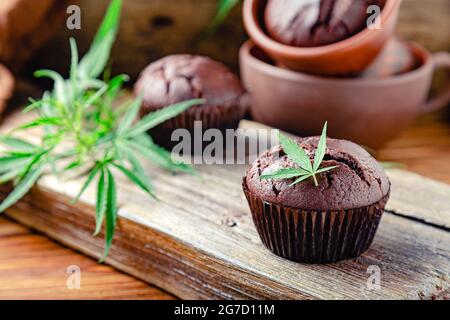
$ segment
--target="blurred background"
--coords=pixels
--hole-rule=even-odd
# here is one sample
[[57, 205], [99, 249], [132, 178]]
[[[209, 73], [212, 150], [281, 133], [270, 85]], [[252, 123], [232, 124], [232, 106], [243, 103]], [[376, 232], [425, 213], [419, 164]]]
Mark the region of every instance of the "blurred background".
[[[225, 63], [236, 71], [238, 70], [238, 49], [247, 37], [242, 25], [240, 1], [213, 0], [124, 0], [123, 17], [119, 37], [113, 52], [112, 66], [115, 73], [127, 73], [135, 79], [139, 73], [149, 62], [171, 53], [195, 53], [207, 55]], [[82, 52], [87, 49], [109, 1], [105, 0], [2, 0], [0, 4], [0, 61], [18, 74], [28, 75], [37, 68], [52, 68], [62, 72], [66, 70], [69, 60], [69, 51], [68, 36], [75, 36]], [[403, 0], [397, 34], [408, 40], [417, 41], [431, 51], [450, 51], [450, 0]], [[69, 30], [65, 27], [66, 9], [71, 4], [78, 4], [81, 9], [81, 30]], [[221, 2], [238, 2], [230, 14], [216, 30], [212, 30], [211, 26]]]

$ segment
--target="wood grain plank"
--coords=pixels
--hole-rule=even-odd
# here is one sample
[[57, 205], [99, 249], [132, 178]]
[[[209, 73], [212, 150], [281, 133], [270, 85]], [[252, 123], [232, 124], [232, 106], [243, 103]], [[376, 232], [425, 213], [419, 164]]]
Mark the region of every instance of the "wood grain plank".
[[[293, 263], [275, 256], [263, 247], [254, 227], [240, 185], [247, 165], [234, 165], [196, 166], [204, 180], [185, 175], [171, 176], [148, 164], [146, 169], [152, 173], [160, 202], [150, 199], [120, 176], [118, 178], [120, 211], [119, 228], [107, 263], [119, 269], [165, 289], [182, 298], [239, 298], [340, 299], [431, 298], [446, 295], [450, 288], [450, 247], [450, 233], [427, 225], [386, 213], [372, 248], [360, 258], [329, 265], [309, 265]], [[102, 253], [103, 239], [91, 237], [94, 226], [93, 206], [95, 197], [95, 191], [89, 188], [79, 205], [70, 205], [69, 199], [73, 198], [82, 183], [78, 180], [61, 181], [47, 175], [27, 197], [6, 213], [11, 217], [93, 257], [98, 257]], [[367, 268], [372, 264], [381, 268], [383, 281], [380, 290], [366, 290]], [[413, 192], [426, 192], [430, 190], [415, 190], [406, 179], [393, 179], [393, 191], [409, 189]], [[426, 213], [427, 207], [416, 210], [417, 214]], [[447, 203], [448, 198], [439, 199], [439, 203]], [[439, 189], [447, 190], [449, 186], [439, 185]], [[393, 194], [394, 199], [403, 197], [399, 194]], [[400, 177], [409, 175], [405, 171]], [[2, 193], [8, 192], [3, 186]]]
[[0, 219], [0, 238], [15, 236], [27, 234], [29, 233], [29, 230], [26, 228], [17, 224], [9, 222], [8, 220], [1, 218]]
[[[230, 192], [228, 184], [215, 187], [223, 189], [217, 196], [228, 190], [227, 201], [221, 201], [221, 211], [214, 211], [216, 204], [207, 200], [202, 194], [191, 193], [189, 202], [182, 196], [173, 198], [173, 192], [180, 189], [178, 184], [166, 185], [157, 179], [156, 183], [161, 201], [157, 203], [142, 196], [124, 181], [119, 183], [127, 192], [127, 200], [121, 199], [122, 204], [120, 226], [108, 263], [119, 269], [159, 286], [183, 298], [352, 298], [428, 298], [450, 288], [450, 283], [447, 277], [450, 271], [449, 233], [424, 225], [387, 214], [384, 218], [373, 247], [359, 259], [325, 266], [296, 264], [274, 256], [262, 246], [250, 220], [245, 201], [239, 192]], [[39, 189], [35, 189], [16, 209], [9, 210], [8, 214], [22, 223], [32, 226], [57, 239], [91, 256], [98, 257], [102, 250], [102, 240], [90, 237], [94, 225], [92, 205], [88, 192], [84, 204], [74, 207], [69, 206], [67, 197], [74, 188], [73, 182], [57, 184], [44, 180]], [[383, 276], [385, 283], [380, 291], [366, 292], [363, 287], [367, 279], [367, 267], [371, 265], [377, 265], [389, 271]], [[179, 177], [176, 181], [187, 179], [184, 183], [195, 190], [204, 189], [191, 177]], [[224, 215], [237, 223], [234, 227], [228, 227], [222, 223]], [[237, 186], [242, 172], [228, 176]], [[209, 213], [208, 219], [198, 213], [199, 206]], [[212, 186], [219, 181], [213, 181], [207, 191], [217, 194]], [[49, 186], [61, 193], [55, 194], [49, 190]], [[231, 168], [221, 168], [230, 174]]]
[[392, 195], [386, 207], [386, 210], [403, 216], [408, 217], [434, 225], [450, 231], [450, 189], [449, 185], [415, 174], [401, 170], [388, 170], [388, 175], [392, 184]]
[[[108, 266], [99, 264], [94, 260], [79, 254], [56, 243], [41, 235], [33, 234], [26, 228], [4, 218], [0, 218], [0, 299], [173, 299], [173, 297], [157, 288], [152, 287], [141, 281], [120, 272]], [[70, 265], [75, 265], [79, 267], [81, 272], [81, 286], [79, 290], [67, 288], [66, 282], [69, 275], [65, 272]], [[8, 237], [1, 237], [8, 233]]]

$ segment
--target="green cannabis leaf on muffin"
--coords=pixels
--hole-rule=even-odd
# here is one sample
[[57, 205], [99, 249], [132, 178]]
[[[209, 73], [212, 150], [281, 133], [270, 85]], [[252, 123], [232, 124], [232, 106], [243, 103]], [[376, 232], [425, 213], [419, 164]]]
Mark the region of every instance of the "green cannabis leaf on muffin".
[[24, 112], [35, 110], [38, 115], [36, 119], [13, 130], [13, 133], [22, 130], [41, 128], [44, 134], [37, 145], [11, 135], [0, 137], [0, 143], [7, 147], [0, 158], [0, 183], [12, 182], [15, 188], [0, 205], [0, 212], [4, 211], [21, 199], [45, 173], [51, 172], [56, 175], [73, 173], [84, 176], [86, 180], [75, 200], [76, 202], [92, 183], [97, 180], [96, 205], [96, 223], [94, 236], [98, 236], [104, 224], [105, 244], [103, 259], [107, 257], [111, 247], [117, 222], [117, 207], [116, 172], [121, 172], [127, 179], [152, 197], [156, 197], [150, 178], [145, 171], [139, 157], [145, 158], [171, 172], [184, 172], [193, 174], [194, 170], [186, 164], [173, 161], [169, 152], [155, 144], [146, 131], [176, 116], [194, 105], [202, 104], [203, 100], [189, 100], [162, 109], [147, 115], [137, 122], [136, 121], [142, 101], [141, 97], [118, 106], [114, 102], [121, 96], [123, 83], [129, 78], [124, 74], [108, 79], [98, 80], [108, 63], [110, 52], [118, 32], [122, 0], [113, 0], [110, 5], [90, 48], [84, 57], [79, 61], [75, 39], [70, 39], [72, 61], [70, 71], [70, 78], [66, 80], [56, 72], [44, 69], [35, 73], [36, 77], [47, 77], [54, 81], [53, 92], [45, 92], [41, 100], [31, 102]]
[[282, 168], [273, 173], [260, 175], [260, 179], [265, 180], [273, 179], [275, 180], [290, 179], [297, 178], [290, 186], [293, 186], [310, 178], [314, 180], [315, 185], [318, 186], [317, 175], [331, 170], [337, 168], [337, 166], [321, 167], [321, 164], [324, 158], [326, 151], [326, 139], [327, 123], [325, 123], [315, 154], [313, 164], [307, 154], [295, 141], [280, 133], [279, 138], [282, 147], [288, 158], [298, 166], [297, 168]]

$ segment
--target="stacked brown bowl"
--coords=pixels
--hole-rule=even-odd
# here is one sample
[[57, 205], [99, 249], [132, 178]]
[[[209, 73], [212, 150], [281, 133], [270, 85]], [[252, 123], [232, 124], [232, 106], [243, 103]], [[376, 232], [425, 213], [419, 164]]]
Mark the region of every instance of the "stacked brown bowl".
[[[400, 8], [401, 0], [378, 0], [383, 5], [374, 27], [366, 27], [352, 35], [333, 43], [316, 46], [303, 46], [287, 44], [278, 38], [276, 32], [267, 29], [268, 11], [274, 7], [273, 3], [277, 1], [285, 6], [290, 0], [244, 0], [244, 23], [251, 40], [244, 44], [240, 51], [241, 73], [244, 83], [252, 96], [251, 111], [253, 118], [257, 121], [303, 136], [319, 135], [325, 121], [329, 122], [329, 135], [336, 138], [348, 139], [372, 148], [378, 148], [405, 128], [419, 115], [439, 109], [450, 101], [449, 86], [429, 102], [427, 99], [434, 70], [440, 68], [450, 69], [450, 54], [443, 52], [431, 55], [419, 45], [399, 40], [393, 35]], [[269, 16], [283, 19], [283, 14], [278, 15], [269, 12]], [[287, 39], [291, 41], [295, 40], [296, 35], [291, 33]], [[316, 0], [323, 5], [328, 0]], [[292, 13], [285, 15], [288, 20]], [[309, 17], [300, 15], [300, 19]]]

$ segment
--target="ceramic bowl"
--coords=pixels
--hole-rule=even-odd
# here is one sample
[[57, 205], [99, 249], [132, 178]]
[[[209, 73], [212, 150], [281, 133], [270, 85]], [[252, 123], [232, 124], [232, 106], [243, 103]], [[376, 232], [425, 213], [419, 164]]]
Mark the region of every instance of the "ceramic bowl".
[[293, 70], [312, 74], [323, 75], [346, 75], [359, 73], [367, 67], [375, 58], [380, 52], [394, 31], [398, 17], [401, 0], [387, 0], [381, 13], [381, 29], [372, 29], [366, 28], [362, 31], [346, 39], [329, 45], [304, 48], [285, 45], [270, 38], [264, 30], [262, 19], [262, 14], [267, 0], [245, 0], [243, 10], [244, 25], [251, 39], [278, 64]]
[[240, 65], [243, 82], [251, 94], [251, 113], [254, 120], [302, 136], [319, 135], [325, 121], [329, 123], [329, 137], [347, 139], [372, 148], [378, 148], [391, 139], [408, 126], [418, 116], [438, 109], [450, 102], [450, 87], [446, 87], [437, 97], [427, 102], [434, 70], [443, 68], [450, 69], [450, 54], [446, 52], [437, 53], [433, 55], [417, 44], [409, 43], [409, 47], [420, 62], [420, 66], [412, 71], [399, 75], [386, 78], [334, 78], [309, 75], [277, 67], [254, 43], [249, 41], [243, 45], [240, 51]]

